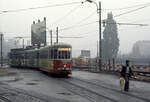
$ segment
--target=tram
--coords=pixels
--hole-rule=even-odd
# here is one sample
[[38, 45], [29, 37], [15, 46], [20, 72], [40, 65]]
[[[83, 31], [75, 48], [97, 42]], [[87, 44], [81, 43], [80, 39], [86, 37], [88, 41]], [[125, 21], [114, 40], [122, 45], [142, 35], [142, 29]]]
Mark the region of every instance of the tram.
[[11, 67], [21, 67], [36, 68], [43, 71], [53, 74], [63, 74], [65, 75], [72, 74], [72, 46], [70, 44], [58, 43], [53, 45], [44, 47], [39, 49], [22, 49], [24, 48], [16, 49], [11, 49], [11, 53], [10, 51], [9, 56], [10, 60], [9, 63]]

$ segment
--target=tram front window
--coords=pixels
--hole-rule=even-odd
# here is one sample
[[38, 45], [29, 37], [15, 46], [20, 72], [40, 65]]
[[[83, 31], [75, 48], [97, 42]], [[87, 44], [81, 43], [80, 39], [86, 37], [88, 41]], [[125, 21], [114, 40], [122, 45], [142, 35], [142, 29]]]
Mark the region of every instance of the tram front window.
[[70, 51], [59, 51], [59, 59], [70, 59]]

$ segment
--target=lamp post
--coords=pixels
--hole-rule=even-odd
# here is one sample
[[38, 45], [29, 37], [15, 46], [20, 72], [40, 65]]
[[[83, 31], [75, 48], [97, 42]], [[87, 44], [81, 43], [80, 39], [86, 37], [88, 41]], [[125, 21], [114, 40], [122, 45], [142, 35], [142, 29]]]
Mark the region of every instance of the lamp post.
[[99, 15], [99, 70], [103, 69], [102, 68], [102, 49], [101, 36], [101, 2], [99, 0], [99, 7], [97, 3], [91, 0], [85, 0], [90, 3], [94, 3], [95, 4], [97, 8], [97, 12]]

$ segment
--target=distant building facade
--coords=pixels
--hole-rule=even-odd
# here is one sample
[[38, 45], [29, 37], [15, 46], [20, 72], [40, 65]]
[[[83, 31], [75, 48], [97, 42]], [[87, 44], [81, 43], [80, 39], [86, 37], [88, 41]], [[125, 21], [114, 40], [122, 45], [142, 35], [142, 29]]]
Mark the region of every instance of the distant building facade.
[[138, 41], [133, 45], [132, 52], [131, 54], [133, 58], [150, 58], [150, 41], [146, 40], [142, 41]]
[[90, 50], [81, 50], [81, 54], [80, 57], [86, 58], [90, 58], [91, 54], [90, 55]]

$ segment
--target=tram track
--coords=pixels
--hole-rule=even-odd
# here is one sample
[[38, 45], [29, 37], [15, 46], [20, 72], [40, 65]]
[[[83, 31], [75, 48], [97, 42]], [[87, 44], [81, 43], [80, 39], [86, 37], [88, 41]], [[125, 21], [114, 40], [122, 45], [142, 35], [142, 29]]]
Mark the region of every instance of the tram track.
[[[109, 84], [99, 80], [92, 80], [94, 81], [87, 79], [82, 79], [75, 77], [72, 76], [68, 78], [54, 78], [53, 76], [53, 80], [57, 79], [56, 80], [56, 83], [61, 85], [65, 88], [71, 92], [84, 98], [90, 101], [91, 102], [126, 102], [121, 100], [123, 99], [117, 100], [119, 99], [111, 96], [110, 96], [109, 92], [116, 94], [117, 97], [119, 97], [119, 93], [120, 94], [126, 98], [131, 97], [133, 101], [134, 102], [150, 102], [150, 99], [145, 98], [141, 96], [138, 96], [129, 92], [122, 92], [113, 87], [109, 86]], [[35, 99], [40, 100], [39, 102], [48, 102], [51, 100], [47, 100], [47, 99], [34, 94], [29, 92], [26, 92], [20, 89], [15, 89], [4, 86], [3, 87], [4, 89], [9, 91], [10, 90], [16, 92], [18, 94], [23, 94], [23, 95], [31, 97]], [[10, 100], [6, 97], [1, 94], [0, 95], [0, 100], [4, 100], [4, 102], [15, 102]], [[50, 78], [49, 74], [41, 74], [46, 80], [50, 80]], [[107, 95], [102, 93], [99, 90], [106, 90]], [[89, 88], [89, 86], [94, 88], [94, 90], [91, 88]], [[95, 92], [96, 87], [98, 90], [96, 91]], [[142, 101], [139, 101], [140, 99]], [[136, 101], [137, 99], [138, 101]], [[32, 102], [31, 100], [30, 102]]]
[[[10, 95], [7, 96], [11, 96], [10, 92], [11, 93], [10, 91], [15, 92], [15, 96], [21, 97], [25, 97], [26, 99], [30, 99], [30, 102], [32, 102], [33, 99], [34, 101], [35, 102], [36, 99], [37, 101], [38, 102], [50, 102], [49, 99], [46, 99], [39, 96], [39, 97], [31, 94], [23, 91], [24, 90], [18, 89], [16, 90], [11, 88], [5, 87], [3, 85], [3, 87], [6, 92], [7, 90]], [[4, 102], [14, 102], [14, 100], [12, 101], [5, 97], [6, 96], [1, 94], [0, 97], [0, 99], [4, 100]]]
[[[130, 99], [128, 100], [133, 100], [133, 102], [135, 101], [136, 102], [150, 102], [150, 99], [145, 98], [141, 96], [139, 96], [132, 94], [129, 92], [121, 92], [121, 91], [111, 87], [109, 87], [103, 83], [104, 84], [97, 82], [91, 82], [90, 80], [75, 78], [77, 77], [71, 77], [67, 78], [56, 78], [61, 86], [61, 84], [62, 84], [64, 88], [65, 88], [71, 92], [84, 98], [92, 102], [99, 102], [101, 99], [101, 102], [103, 102], [103, 101], [103, 100], [107, 100], [108, 101], [104, 101], [105, 102], [126, 102], [121, 100], [124, 100], [122, 99], [118, 100], [117, 98], [111, 97], [108, 95], [110, 94], [106, 95], [100, 92], [90, 89], [85, 86], [82, 85], [82, 83], [86, 84], [88, 86], [93, 86], [93, 88], [96, 87], [101, 88], [99, 89], [105, 90], [109, 93], [110, 90], [112, 92], [110, 93], [116, 94], [116, 97], [121, 97], [118, 95], [123, 95], [121, 96], [125, 98], [124, 99], [128, 99], [129, 96]], [[50, 78], [48, 77], [47, 77], [48, 79]]]
[[[63, 87], [71, 92], [84, 98], [90, 101], [91, 102], [100, 102], [98, 101], [103, 102], [119, 102], [115, 100], [105, 96], [101, 94], [95, 92], [83, 87], [77, 85], [70, 82], [66, 80], [63, 80], [67, 78], [65, 77], [66, 78], [55, 77], [55, 79], [56, 79], [58, 84], [63, 85]], [[45, 76], [45, 78], [49, 80], [50, 75], [49, 77], [49, 75], [45, 73], [46, 78]], [[103, 98], [104, 101], [100, 100]]]
[[[12, 101], [8, 99], [3, 96], [0, 96], [0, 100], [1, 100], [4, 102], [12, 102]], [[2, 101], [0, 101], [0, 102], [1, 102]]]
[[63, 81], [64, 87], [65, 88], [66, 88], [73, 93], [85, 98], [90, 101], [93, 102], [100, 102], [98, 101], [105, 102], [118, 102], [118, 101], [114, 99], [101, 94], [96, 92], [84, 87], [78, 85], [70, 82], [66, 80], [61, 80], [62, 83]]
[[[122, 95], [127, 95], [125, 96], [131, 97], [136, 99], [141, 100], [145, 102], [150, 102], [150, 99], [147, 99], [136, 95], [129, 93], [119, 91], [121, 90], [116, 90], [116, 89], [105, 86], [106, 85], [99, 84], [95, 82], [88, 81], [84, 79], [74, 78], [76, 77], [71, 77], [71, 80], [73, 80], [73, 82], [80, 83], [86, 83], [88, 85], [92, 85], [93, 87], [96, 86], [98, 88], [102, 88], [106, 90], [108, 90], [114, 92], [118, 94], [118, 93]], [[66, 78], [65, 81], [67, 81]], [[69, 80], [68, 79], [68, 81], [69, 81]], [[71, 82], [70, 81], [70, 83], [71, 83]]]
[[129, 96], [134, 97], [138, 99], [140, 99], [147, 102], [150, 102], [150, 99], [148, 99], [135, 95], [131, 94], [130, 92], [126, 93], [127, 92], [122, 92], [119, 90], [113, 88], [107, 87], [105, 84], [105, 86], [101, 84], [98, 84], [98, 82], [92, 82], [85, 80], [84, 80], [77, 78], [73, 78], [77, 80], [84, 81], [86, 83], [98, 86], [99, 87], [100, 87], [114, 91], [118, 93], [123, 94]]

